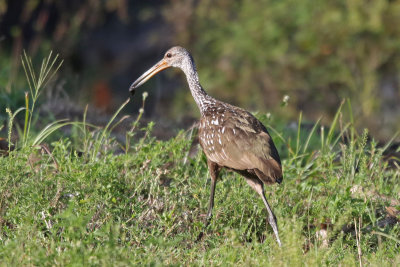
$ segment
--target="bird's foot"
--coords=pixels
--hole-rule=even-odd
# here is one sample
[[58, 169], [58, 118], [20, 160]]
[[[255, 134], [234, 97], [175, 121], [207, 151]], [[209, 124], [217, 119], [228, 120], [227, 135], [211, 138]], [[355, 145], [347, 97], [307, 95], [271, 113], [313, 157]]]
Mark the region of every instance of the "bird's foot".
[[269, 223], [271, 226], [275, 235], [277, 243], [278, 243], [279, 247], [281, 247], [282, 246], [281, 241], [279, 237], [278, 228], [276, 220], [276, 217], [274, 216], [270, 216], [269, 219]]

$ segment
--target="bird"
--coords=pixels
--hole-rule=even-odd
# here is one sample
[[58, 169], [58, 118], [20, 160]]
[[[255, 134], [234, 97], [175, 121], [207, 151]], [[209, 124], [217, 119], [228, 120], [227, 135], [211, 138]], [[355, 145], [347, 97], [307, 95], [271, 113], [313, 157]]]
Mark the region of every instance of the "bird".
[[198, 129], [199, 143], [207, 159], [207, 163], [211, 179], [211, 188], [206, 223], [206, 228], [211, 221], [214, 204], [214, 197], [217, 180], [222, 167], [240, 174], [262, 199], [268, 213], [268, 221], [274, 233], [278, 246], [282, 245], [279, 235], [277, 220], [265, 196], [264, 185], [268, 185], [282, 182], [283, 175], [280, 157], [272, 139], [265, 126], [249, 112], [243, 109], [218, 100], [208, 95], [201, 85], [193, 57], [184, 47], [176, 46], [169, 49], [161, 60], [143, 74], [131, 84], [129, 90], [132, 95], [137, 88], [161, 71], [171, 67], [179, 68], [184, 72], [192, 95], [200, 111], [201, 116]]

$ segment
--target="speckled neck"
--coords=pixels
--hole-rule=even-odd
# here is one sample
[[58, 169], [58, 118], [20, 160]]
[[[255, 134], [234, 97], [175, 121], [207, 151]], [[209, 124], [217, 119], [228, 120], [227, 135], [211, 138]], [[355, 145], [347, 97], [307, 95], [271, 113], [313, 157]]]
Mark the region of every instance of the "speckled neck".
[[198, 75], [195, 64], [191, 56], [188, 56], [181, 68], [184, 73], [185, 73], [189, 86], [192, 95], [202, 115], [205, 111], [209, 106], [215, 104], [216, 100], [207, 94], [200, 84]]

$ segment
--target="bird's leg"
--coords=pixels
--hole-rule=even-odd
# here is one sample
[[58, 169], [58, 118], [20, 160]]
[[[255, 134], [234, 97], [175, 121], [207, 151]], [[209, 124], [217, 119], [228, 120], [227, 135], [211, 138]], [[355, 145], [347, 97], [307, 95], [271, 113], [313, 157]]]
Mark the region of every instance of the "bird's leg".
[[[208, 160], [208, 164], [209, 170], [211, 177], [211, 192], [210, 194], [209, 205], [206, 220], [205, 228], [207, 228], [211, 221], [212, 215], [212, 210], [214, 206], [214, 202], [215, 190], [217, 180], [220, 169], [219, 165], [218, 165], [215, 163]], [[198, 237], [197, 240], [198, 241], [202, 238], [203, 234], [203, 232], [201, 232]]]
[[214, 197], [215, 193], [216, 179], [211, 178], [211, 192], [209, 201], [209, 205], [206, 220], [206, 227], [208, 226], [211, 220], [212, 216], [212, 210], [214, 206]]
[[220, 169], [220, 167], [215, 163], [209, 160], [208, 161], [207, 163], [208, 165], [211, 178], [211, 190], [210, 194], [209, 205], [207, 214], [207, 218], [206, 227], [208, 226], [211, 220], [212, 216], [212, 210], [214, 206], [214, 202], [215, 190], [217, 180]]
[[267, 209], [269, 216], [269, 223], [271, 226], [275, 234], [278, 245], [281, 246], [281, 242], [279, 236], [277, 222], [276, 218], [271, 208], [268, 203], [264, 194], [263, 182], [258, 179], [246, 176], [246, 182], [260, 195]]
[[273, 212], [268, 203], [266, 198], [264, 194], [264, 190], [262, 188], [262, 191], [261, 196], [266, 207], [269, 215], [269, 223], [271, 226], [273, 230], [276, 237], [277, 242], [280, 247], [281, 247], [281, 242], [279, 237], [278, 228], [276, 217]]

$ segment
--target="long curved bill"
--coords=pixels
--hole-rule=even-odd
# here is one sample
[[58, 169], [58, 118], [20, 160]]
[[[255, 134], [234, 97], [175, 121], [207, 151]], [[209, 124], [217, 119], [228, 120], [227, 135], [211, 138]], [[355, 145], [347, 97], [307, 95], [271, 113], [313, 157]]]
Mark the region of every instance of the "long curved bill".
[[143, 84], [152, 77], [159, 72], [169, 67], [170, 67], [167, 62], [163, 59], [160, 61], [143, 74], [134, 82], [132, 84], [130, 87], [129, 91], [133, 94], [136, 88], [142, 85]]

